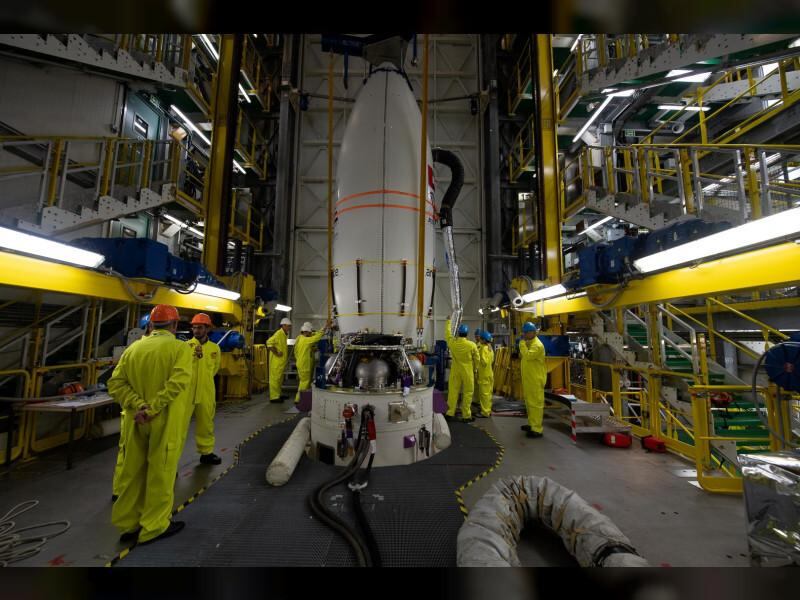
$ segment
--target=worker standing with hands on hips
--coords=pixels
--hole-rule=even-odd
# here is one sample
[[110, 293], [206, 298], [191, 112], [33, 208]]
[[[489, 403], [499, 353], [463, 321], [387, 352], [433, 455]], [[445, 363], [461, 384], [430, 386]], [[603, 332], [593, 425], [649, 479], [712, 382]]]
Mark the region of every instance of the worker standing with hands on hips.
[[327, 321], [323, 329], [315, 333], [310, 322], [305, 322], [301, 328], [301, 335], [295, 340], [294, 353], [299, 379], [298, 390], [294, 401], [295, 405], [299, 403], [301, 391], [310, 389], [313, 369], [313, 361], [315, 346], [330, 329], [330, 321]]
[[221, 350], [217, 344], [209, 340], [208, 335], [214, 325], [206, 313], [198, 313], [191, 321], [193, 337], [188, 343], [192, 349], [193, 357], [193, 376], [190, 388], [190, 399], [192, 403], [187, 412], [184, 431], [187, 436], [192, 413], [195, 417], [195, 441], [201, 464], [218, 465], [223, 460], [213, 452], [215, 444], [214, 429], [214, 419], [216, 406], [214, 377], [219, 370], [221, 362]]
[[281, 394], [285, 368], [288, 361], [288, 336], [291, 330], [291, 320], [287, 318], [282, 318], [279, 329], [267, 340], [270, 398], [270, 402], [276, 403], [288, 398]]
[[469, 332], [469, 327], [462, 323], [458, 329], [458, 337], [454, 338], [451, 332], [451, 320], [447, 319], [445, 326], [445, 334], [452, 361], [448, 386], [448, 409], [445, 415], [446, 420], [451, 420], [455, 417], [455, 413], [459, 392], [462, 394], [461, 407], [463, 422], [470, 422], [474, 420], [471, 414], [471, 404], [474, 391], [474, 373], [477, 369], [479, 362], [477, 347], [475, 343], [467, 339]]
[[123, 465], [118, 482], [119, 496], [112, 509], [112, 522], [122, 533], [120, 542], [138, 541], [141, 545], [171, 536], [183, 529], [185, 523], [171, 520], [174, 498], [175, 476], [185, 434], [185, 413], [189, 401], [188, 392], [192, 377], [192, 352], [189, 346], [175, 338], [179, 317], [176, 307], [158, 304], [151, 312], [152, 332], [126, 349], [108, 382], [108, 392], [125, 410], [124, 424]]
[[478, 416], [484, 418], [491, 417], [493, 385], [494, 381], [493, 372], [494, 352], [492, 347], [493, 335], [487, 331], [481, 331], [481, 342], [478, 348], [479, 357], [478, 376], [478, 393], [480, 405], [480, 412]]
[[534, 438], [542, 437], [542, 427], [544, 404], [544, 388], [547, 375], [544, 346], [537, 336], [538, 328], [533, 322], [526, 322], [523, 326], [523, 338], [519, 343], [519, 350], [521, 366], [522, 390], [527, 412], [528, 424], [520, 427], [526, 433], [527, 437]]

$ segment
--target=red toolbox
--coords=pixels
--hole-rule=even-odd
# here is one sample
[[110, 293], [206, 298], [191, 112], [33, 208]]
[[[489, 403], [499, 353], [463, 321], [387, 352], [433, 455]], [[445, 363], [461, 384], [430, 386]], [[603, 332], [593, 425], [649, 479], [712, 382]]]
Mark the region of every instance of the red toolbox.
[[614, 433], [604, 433], [603, 442], [606, 446], [621, 448], [629, 448], [632, 444], [632, 437], [627, 434], [626, 433]]

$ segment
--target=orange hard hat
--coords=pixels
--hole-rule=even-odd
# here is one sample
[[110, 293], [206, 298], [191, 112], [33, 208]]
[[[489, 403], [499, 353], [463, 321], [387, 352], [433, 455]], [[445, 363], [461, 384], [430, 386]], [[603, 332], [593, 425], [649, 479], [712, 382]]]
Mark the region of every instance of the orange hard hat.
[[191, 323], [193, 325], [197, 324], [201, 324], [210, 326], [214, 326], [208, 314], [202, 313], [198, 313], [192, 318]]
[[170, 305], [161, 304], [154, 307], [150, 314], [150, 321], [154, 323], [164, 323], [179, 320], [179, 315], [177, 309]]

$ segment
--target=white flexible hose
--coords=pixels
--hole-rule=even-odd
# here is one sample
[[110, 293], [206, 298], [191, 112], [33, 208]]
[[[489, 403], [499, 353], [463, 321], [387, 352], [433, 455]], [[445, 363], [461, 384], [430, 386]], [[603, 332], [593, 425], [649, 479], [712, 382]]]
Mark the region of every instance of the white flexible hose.
[[[16, 522], [11, 520], [32, 509], [39, 504], [39, 500], [31, 500], [18, 504], [6, 513], [0, 520], [0, 566], [5, 567], [11, 563], [16, 562], [32, 557], [40, 552], [48, 540], [64, 533], [71, 527], [70, 522], [65, 520], [53, 521], [20, 528], [16, 528]], [[22, 537], [22, 533], [54, 526], [62, 524], [63, 528], [51, 533]]]
[[305, 451], [306, 445], [310, 437], [311, 425], [311, 420], [308, 416], [299, 421], [296, 427], [274, 459], [266, 470], [266, 481], [273, 486], [280, 486], [287, 483]]

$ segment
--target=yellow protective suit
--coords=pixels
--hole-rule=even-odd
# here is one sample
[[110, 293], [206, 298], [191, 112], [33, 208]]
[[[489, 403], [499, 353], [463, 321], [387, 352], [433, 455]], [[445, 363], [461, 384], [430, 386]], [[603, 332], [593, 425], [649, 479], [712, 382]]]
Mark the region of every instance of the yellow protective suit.
[[461, 405], [462, 418], [467, 419], [471, 418], [471, 404], [474, 391], [474, 373], [479, 363], [478, 351], [475, 343], [464, 337], [453, 337], [451, 333], [451, 323], [448, 318], [445, 325], [446, 340], [452, 360], [448, 385], [448, 405], [447, 416], [454, 416], [460, 391], [462, 396]]
[[309, 336], [301, 335], [296, 338], [294, 349], [294, 353], [299, 379], [299, 384], [297, 393], [295, 399], [295, 405], [300, 401], [300, 391], [310, 389], [311, 382], [314, 365], [314, 356], [315, 346], [322, 338], [325, 332], [321, 330]]
[[120, 436], [118, 446], [118, 453], [113, 476], [112, 485], [112, 495], [118, 497], [120, 493], [120, 489], [119, 480], [121, 475], [124, 458], [124, 437], [122, 434], [125, 428], [124, 418], [125, 412], [121, 410], [120, 419]]
[[541, 433], [544, 405], [544, 388], [547, 376], [544, 345], [537, 337], [531, 340], [520, 340], [519, 345], [521, 368], [522, 390], [527, 412], [527, 416], [531, 431]]
[[280, 399], [285, 368], [288, 361], [288, 345], [286, 333], [281, 326], [268, 340], [267, 345], [268, 349], [273, 347], [283, 354], [279, 357], [268, 350], [269, 381], [270, 395], [270, 401], [276, 401]]
[[[184, 432], [184, 442], [180, 445], [183, 449], [193, 413], [195, 417], [195, 440], [197, 452], [202, 455], [213, 453], [215, 444], [214, 429], [214, 419], [216, 406], [214, 377], [219, 370], [221, 362], [221, 351], [218, 345], [208, 340], [202, 345], [195, 337], [187, 342], [192, 350], [193, 361], [192, 380], [189, 390], [189, 396], [191, 404], [187, 411]], [[203, 349], [198, 352], [197, 348]]]
[[[123, 435], [123, 464], [118, 483], [120, 494], [112, 509], [112, 523], [123, 532], [130, 532], [142, 527], [137, 540], [144, 542], [157, 537], [168, 528], [173, 507], [175, 475], [184, 437], [185, 413], [189, 401], [188, 390], [192, 375], [192, 356], [190, 347], [167, 330], [155, 330], [147, 337], [130, 346], [123, 354], [108, 383], [108, 391], [125, 412]], [[138, 410], [146, 404], [152, 420], [145, 424], [137, 424], [134, 419]]]
[[494, 352], [491, 343], [482, 343], [478, 349], [479, 356], [478, 373], [478, 395], [482, 414], [487, 417], [491, 416], [494, 378], [493, 372]]

